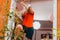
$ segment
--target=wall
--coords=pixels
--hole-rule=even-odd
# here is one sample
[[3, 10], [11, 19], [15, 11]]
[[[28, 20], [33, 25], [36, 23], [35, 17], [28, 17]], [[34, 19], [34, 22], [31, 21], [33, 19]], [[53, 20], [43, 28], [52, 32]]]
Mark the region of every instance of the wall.
[[35, 13], [34, 18], [36, 20], [48, 20], [49, 19], [49, 15], [53, 13], [53, 1], [49, 0], [51, 1], [41, 1], [31, 2], [32, 7]]

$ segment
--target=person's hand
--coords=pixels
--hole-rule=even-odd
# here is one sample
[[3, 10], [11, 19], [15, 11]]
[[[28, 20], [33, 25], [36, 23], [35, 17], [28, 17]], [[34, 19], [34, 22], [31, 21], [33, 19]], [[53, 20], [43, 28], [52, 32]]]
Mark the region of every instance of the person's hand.
[[29, 8], [29, 5], [28, 5], [23, 2], [20, 3], [27, 9]]

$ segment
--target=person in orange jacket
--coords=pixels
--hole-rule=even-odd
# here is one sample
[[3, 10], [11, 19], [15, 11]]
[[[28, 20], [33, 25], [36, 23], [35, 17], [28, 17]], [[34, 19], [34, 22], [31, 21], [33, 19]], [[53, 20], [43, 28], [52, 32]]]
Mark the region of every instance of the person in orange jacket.
[[22, 17], [23, 21], [22, 23], [24, 31], [26, 34], [26, 36], [28, 40], [32, 40], [33, 35], [34, 31], [33, 26], [34, 14], [34, 12], [30, 4], [26, 4], [23, 2], [21, 2], [22, 4], [26, 9], [26, 10], [23, 15], [23, 19]]
[[[22, 1], [20, 1], [20, 3], [17, 4], [20, 4], [20, 6], [19, 5], [17, 5], [17, 9], [18, 9], [18, 11], [21, 11], [19, 13], [21, 16], [19, 16], [22, 20], [23, 29], [26, 34], [27, 40], [32, 40], [33, 34], [34, 33], [34, 29], [33, 29], [34, 12], [30, 4], [26, 4], [25, 2]], [[20, 6], [23, 6], [24, 8], [22, 10], [20, 10]], [[21, 17], [22, 16], [22, 17]]]

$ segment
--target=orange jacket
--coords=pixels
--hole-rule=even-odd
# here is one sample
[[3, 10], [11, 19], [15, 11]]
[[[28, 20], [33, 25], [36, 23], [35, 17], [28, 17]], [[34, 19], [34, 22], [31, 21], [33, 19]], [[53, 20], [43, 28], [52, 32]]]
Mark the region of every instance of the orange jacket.
[[33, 14], [29, 13], [26, 13], [23, 18], [23, 25], [27, 27], [27, 28], [31, 28], [33, 25], [34, 13]]

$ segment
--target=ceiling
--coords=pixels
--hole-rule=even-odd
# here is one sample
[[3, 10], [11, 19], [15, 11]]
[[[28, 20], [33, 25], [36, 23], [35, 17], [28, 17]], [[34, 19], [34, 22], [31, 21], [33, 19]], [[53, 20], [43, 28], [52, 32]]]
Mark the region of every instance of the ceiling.
[[23, 0], [26, 2], [31, 2], [42, 1], [54, 1], [52, 0]]

